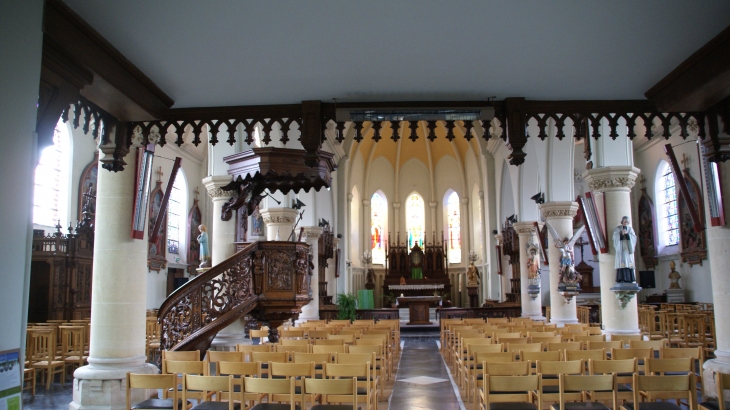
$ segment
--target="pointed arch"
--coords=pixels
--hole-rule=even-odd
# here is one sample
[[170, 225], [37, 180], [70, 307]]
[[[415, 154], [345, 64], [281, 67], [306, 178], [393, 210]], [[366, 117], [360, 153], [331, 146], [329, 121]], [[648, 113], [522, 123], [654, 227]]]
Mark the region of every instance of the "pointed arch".
[[411, 248], [416, 244], [423, 245], [425, 234], [425, 203], [423, 198], [418, 192], [414, 192], [409, 195], [406, 204], [406, 226], [408, 242], [408, 247]]
[[370, 228], [371, 232], [371, 241], [370, 248], [372, 256], [372, 264], [385, 265], [385, 246], [388, 218], [388, 203], [387, 198], [381, 190], [377, 190], [372, 196], [370, 201], [371, 207], [371, 224]]
[[460, 199], [457, 192], [450, 188], [444, 194], [443, 202], [445, 213], [446, 214], [444, 219], [448, 254], [449, 262], [453, 264], [457, 264], [461, 263], [462, 255], [461, 245], [462, 241], [461, 234], [461, 214]]
[[175, 178], [168, 203], [167, 218], [167, 242], [168, 254], [178, 254], [181, 260], [185, 260], [186, 241], [188, 236], [187, 233], [186, 215], [188, 191], [186, 178], [181, 167], [177, 173]]

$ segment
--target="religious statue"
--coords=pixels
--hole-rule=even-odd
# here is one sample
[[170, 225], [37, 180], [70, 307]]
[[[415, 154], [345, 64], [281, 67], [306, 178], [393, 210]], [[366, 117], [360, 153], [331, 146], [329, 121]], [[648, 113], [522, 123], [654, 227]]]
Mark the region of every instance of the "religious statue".
[[634, 271], [634, 251], [636, 244], [636, 234], [630, 225], [630, 220], [628, 216], [624, 216], [621, 220], [621, 224], [614, 229], [613, 238], [613, 242], [615, 250], [615, 257], [616, 283], [633, 283], [636, 281]]
[[668, 276], [671, 282], [669, 288], [672, 289], [681, 289], [680, 285], [679, 284], [679, 279], [681, 279], [681, 275], [675, 270], [676, 265], [674, 261], [670, 261], [670, 267], [671, 271]]
[[467, 270], [467, 287], [478, 286], [479, 284], [480, 275], [478, 270], [474, 264], [475, 263], [471, 262]]
[[404, 277], [402, 276], [401, 276], [399, 284], [402, 285], [406, 285], [406, 281]]
[[560, 249], [562, 254], [560, 260], [560, 272], [559, 281], [561, 284], [576, 285], [580, 283], [582, 277], [574, 268], [574, 244], [581, 235], [585, 227], [585, 225], [579, 228], [577, 232], [576, 231], [571, 239], [566, 238], [561, 239], [557, 232], [550, 224], [546, 222], [546, 225], [556, 241], [554, 246]]
[[533, 243], [529, 243], [526, 245], [526, 249], [528, 257], [527, 261], [528, 277], [531, 281], [539, 278], [540, 273], [540, 269], [538, 256], [538, 246]]
[[211, 265], [211, 260], [208, 242], [207, 228], [203, 223], [197, 227], [201, 234], [197, 238], [200, 245], [200, 262], [199, 268], [209, 268]]

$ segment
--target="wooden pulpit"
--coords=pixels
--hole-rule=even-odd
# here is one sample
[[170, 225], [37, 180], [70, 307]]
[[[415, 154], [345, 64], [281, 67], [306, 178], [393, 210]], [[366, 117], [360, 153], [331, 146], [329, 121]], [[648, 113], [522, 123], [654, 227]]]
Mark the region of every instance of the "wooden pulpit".
[[408, 305], [410, 320], [406, 325], [427, 325], [432, 324], [429, 319], [429, 308], [432, 304], [436, 304], [441, 301], [441, 296], [412, 296], [408, 297], [398, 297], [397, 300], [399, 306], [403, 306]]

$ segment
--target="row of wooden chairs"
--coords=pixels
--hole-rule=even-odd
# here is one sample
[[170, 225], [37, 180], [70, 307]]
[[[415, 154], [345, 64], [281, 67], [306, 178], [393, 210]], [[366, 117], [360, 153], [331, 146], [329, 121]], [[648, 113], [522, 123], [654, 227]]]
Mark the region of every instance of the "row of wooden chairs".
[[[668, 339], [671, 346], [680, 347], [695, 347], [699, 346], [704, 349], [707, 356], [712, 356], [716, 347], [716, 340], [714, 314], [712, 311], [704, 311], [697, 309], [691, 310], [683, 309], [679, 311], [673, 310], [656, 310], [652, 307], [644, 306], [639, 308], [639, 323], [642, 334], [651, 339]], [[693, 305], [675, 305], [679, 306], [695, 306]]]
[[63, 386], [67, 374], [72, 374], [74, 368], [83, 366], [88, 358], [88, 346], [86, 342], [86, 326], [80, 325], [64, 325], [60, 324], [56, 326], [33, 326], [28, 328], [26, 343], [26, 358], [24, 370], [24, 380], [30, 383], [32, 394], [35, 395], [35, 386], [36, 376], [40, 373], [42, 385], [45, 379], [46, 390], [48, 390], [56, 374], [60, 375], [60, 381]]
[[[321, 403], [351, 403], [353, 410], [358, 409], [358, 403], [362, 401], [358, 391], [358, 377], [345, 377], [334, 379], [319, 379], [307, 377], [297, 380], [293, 377], [278, 379], [269, 379], [253, 377], [240, 377], [237, 384], [233, 375], [223, 376], [206, 376], [183, 374], [182, 379], [182, 389], [181, 400], [178, 400], [177, 389], [178, 382], [175, 375], [148, 375], [127, 373], [127, 409], [159, 408], [180, 409], [183, 402], [187, 409], [188, 397], [193, 393], [198, 393], [204, 398], [190, 410], [218, 408], [232, 410], [245, 403], [250, 410], [292, 410], [299, 408], [296, 403], [306, 403], [308, 397], [318, 397]], [[171, 398], [163, 401], [156, 399], [148, 399], [133, 406], [132, 391], [138, 389], [173, 389], [174, 393]], [[275, 404], [274, 402], [289, 402], [289, 404]], [[237, 393], [235, 385], [240, 386]], [[223, 401], [227, 396], [227, 405]], [[344, 409], [351, 407], [338, 407]]]

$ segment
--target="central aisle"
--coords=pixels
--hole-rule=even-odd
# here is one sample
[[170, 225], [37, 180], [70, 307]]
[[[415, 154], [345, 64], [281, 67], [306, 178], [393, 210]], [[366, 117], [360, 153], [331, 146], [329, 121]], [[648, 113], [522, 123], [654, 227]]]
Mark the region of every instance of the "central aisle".
[[447, 369], [443, 361], [438, 348], [436, 339], [404, 338], [404, 344], [393, 390], [388, 409], [423, 409], [456, 410], [465, 408], [458, 401]]

